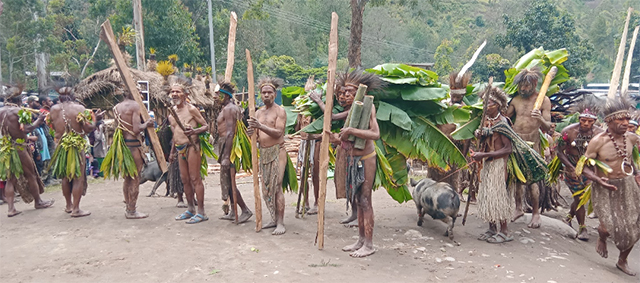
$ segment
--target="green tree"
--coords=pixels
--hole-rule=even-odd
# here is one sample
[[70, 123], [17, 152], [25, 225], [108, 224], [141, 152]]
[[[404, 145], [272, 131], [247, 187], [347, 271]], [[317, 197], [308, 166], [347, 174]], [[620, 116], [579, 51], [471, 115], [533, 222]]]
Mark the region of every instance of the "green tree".
[[506, 78], [504, 71], [510, 68], [511, 65], [509, 61], [498, 54], [489, 54], [485, 56], [480, 56], [473, 66], [473, 80], [477, 82], [485, 81], [490, 77], [494, 77], [494, 81], [499, 82], [504, 82]]
[[448, 77], [450, 73], [454, 70], [452, 66], [450, 61], [450, 57], [453, 52], [453, 42], [445, 38], [437, 48], [435, 52], [434, 58], [435, 58], [434, 70], [439, 76], [441, 81], [444, 82], [448, 81]]
[[548, 0], [541, 0], [536, 2], [525, 10], [523, 18], [515, 18], [504, 14], [504, 23], [506, 27], [506, 34], [499, 35], [496, 39], [503, 47], [512, 46], [516, 48], [523, 54], [537, 47], [543, 46], [545, 50], [552, 50], [562, 48], [566, 48], [570, 55], [568, 61], [564, 64], [572, 77], [582, 78], [586, 76], [589, 71], [589, 63], [592, 58], [592, 54], [593, 46], [589, 43], [587, 39], [581, 37], [577, 31], [575, 25], [575, 21], [573, 17], [565, 11], [561, 10], [553, 3]]
[[284, 55], [267, 57], [266, 53], [262, 53], [261, 60], [256, 67], [257, 73], [262, 76], [267, 76], [278, 77], [284, 79], [287, 86], [303, 86], [309, 76], [315, 76], [316, 79], [321, 80], [326, 80], [327, 67], [325, 66], [317, 68], [304, 68], [296, 63], [294, 58]]

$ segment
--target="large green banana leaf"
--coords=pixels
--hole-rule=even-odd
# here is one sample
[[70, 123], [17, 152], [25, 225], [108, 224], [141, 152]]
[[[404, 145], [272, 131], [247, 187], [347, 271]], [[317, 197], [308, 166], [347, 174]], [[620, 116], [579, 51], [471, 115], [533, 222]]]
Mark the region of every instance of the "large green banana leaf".
[[548, 96], [556, 93], [559, 89], [558, 85], [568, 80], [569, 76], [568, 70], [561, 64], [567, 60], [569, 55], [566, 49], [560, 49], [549, 51], [545, 51], [542, 47], [532, 50], [523, 56], [515, 63], [513, 67], [505, 71], [506, 79], [504, 89], [507, 94], [514, 95], [517, 90], [517, 85], [513, 84], [514, 77], [524, 68], [530, 69], [537, 66], [541, 68], [543, 75], [546, 75], [553, 66], [556, 66], [558, 69], [557, 73], [550, 85], [546, 95]]
[[410, 132], [412, 123], [411, 119], [407, 113], [399, 108], [391, 104], [379, 100], [376, 112], [376, 117], [378, 121], [388, 121], [401, 128]]
[[381, 76], [383, 80], [393, 84], [409, 84], [425, 86], [431, 86], [440, 87], [438, 80], [438, 76], [435, 72], [403, 64], [386, 63], [366, 70], [366, 72], [374, 73]]
[[293, 112], [292, 110], [296, 109], [295, 108], [294, 106], [282, 106], [285, 110], [287, 117], [286, 125], [285, 129], [285, 133], [290, 134], [294, 132], [295, 124], [296, 124], [297, 116], [298, 113]]

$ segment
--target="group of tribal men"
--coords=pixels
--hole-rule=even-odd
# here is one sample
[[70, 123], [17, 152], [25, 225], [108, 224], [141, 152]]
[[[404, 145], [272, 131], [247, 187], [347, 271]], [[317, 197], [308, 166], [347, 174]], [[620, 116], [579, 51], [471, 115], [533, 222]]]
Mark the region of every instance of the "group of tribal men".
[[[620, 251], [617, 267], [629, 275], [635, 274], [628, 266], [627, 257], [640, 236], [640, 192], [638, 188], [640, 173], [632, 159], [632, 148], [640, 144], [640, 137], [628, 131], [631, 105], [626, 99], [608, 100], [602, 109], [584, 102], [579, 110], [579, 122], [563, 129], [555, 150], [564, 167], [564, 180], [573, 193], [582, 190], [592, 181], [593, 187], [592, 200], [595, 213], [599, 219], [597, 253], [607, 258], [606, 238], [611, 236]], [[493, 243], [513, 241], [506, 224], [523, 216], [523, 194], [528, 193], [532, 208], [530, 228], [539, 228], [541, 223], [539, 203], [540, 187], [538, 183], [523, 184], [516, 181], [508, 184], [507, 160], [516, 146], [510, 132], [514, 132], [537, 152], [542, 152], [540, 130], [547, 132], [551, 127], [551, 101], [545, 97], [540, 110], [534, 108], [540, 71], [524, 69], [516, 76], [514, 82], [518, 87], [518, 94], [509, 102], [507, 95], [496, 87], [485, 92], [486, 120], [475, 135], [483, 142], [469, 156], [481, 164], [477, 214], [491, 226], [479, 239]], [[342, 222], [358, 225], [359, 237], [355, 244], [342, 248], [355, 257], [364, 257], [375, 253], [372, 240], [374, 223], [371, 195], [376, 168], [374, 141], [381, 138], [373, 105], [368, 129], [343, 128], [339, 133], [328, 133], [330, 140], [337, 148], [337, 154], [347, 158], [347, 200], [354, 212]], [[286, 113], [282, 107], [275, 104], [276, 90], [283, 85], [280, 79], [264, 78], [258, 83], [263, 105], [248, 121], [248, 135], [256, 133], [260, 149], [260, 169], [263, 197], [272, 219], [262, 228], [274, 228], [272, 235], [284, 234], [284, 197], [281, 187], [288, 156], [284, 148]], [[208, 220], [204, 207], [204, 187], [200, 173], [201, 157], [198, 135], [208, 130], [208, 124], [197, 108], [188, 102], [189, 89], [184, 83], [170, 84], [169, 94], [178, 119], [169, 116], [173, 137], [169, 163], [178, 159], [180, 175], [187, 201], [187, 210], [175, 218], [193, 224]], [[242, 123], [242, 111], [233, 101], [235, 86], [229, 82], [220, 82], [216, 88], [222, 109], [216, 120], [219, 137], [220, 182], [224, 201], [228, 198], [239, 205], [241, 215], [233, 208], [220, 219], [246, 221], [253, 215], [237, 189], [235, 179], [236, 167], [230, 159], [237, 123]], [[63, 87], [59, 92], [62, 103], [51, 108], [49, 118], [60, 144], [73, 144], [73, 137], [82, 137], [94, 129], [96, 121], [102, 119], [103, 112], [93, 113], [91, 118], [82, 119], [85, 108], [74, 101], [72, 89]], [[153, 125], [153, 120], [141, 121], [138, 105], [129, 97], [115, 107], [116, 119], [139, 172], [144, 164], [143, 154], [137, 149], [141, 146], [140, 133]], [[19, 107], [14, 104], [20, 96], [10, 93], [0, 115], [2, 135], [9, 137], [24, 167], [24, 175], [31, 183], [37, 174], [20, 144], [26, 132], [45, 120], [41, 116], [31, 125], [18, 125]], [[360, 83], [374, 89], [380, 86], [380, 79], [374, 75], [354, 71], [339, 75], [336, 83], [337, 101], [346, 110], [332, 114], [331, 120], [345, 120]], [[81, 173], [61, 175], [64, 195], [67, 201], [65, 211], [76, 217], [90, 215], [79, 209], [79, 200], [86, 190], [86, 175]], [[125, 177], [124, 192], [127, 218], [144, 218], [148, 215], [135, 211], [138, 194], [138, 175]], [[579, 224], [578, 239], [588, 240], [584, 207], [576, 208], [581, 196], [576, 196], [566, 223], [576, 216]], [[582, 155], [608, 165], [612, 169], [608, 174], [587, 163], [580, 176], [574, 170]], [[361, 150], [349, 147], [349, 134], [366, 140], [366, 147]], [[316, 150], [312, 176], [316, 198], [318, 193], [318, 155]], [[452, 88], [451, 103], [462, 103], [460, 93]], [[17, 181], [18, 173], [9, 178], [7, 195], [13, 195], [12, 184]], [[37, 191], [33, 190], [37, 208], [50, 206], [38, 197]], [[324, 104], [318, 93], [309, 95], [324, 111]], [[595, 126], [599, 114], [603, 115], [607, 130]], [[9, 201], [9, 216], [16, 212]], [[309, 135], [306, 139], [317, 140], [318, 136]], [[316, 213], [315, 206], [309, 212]]]

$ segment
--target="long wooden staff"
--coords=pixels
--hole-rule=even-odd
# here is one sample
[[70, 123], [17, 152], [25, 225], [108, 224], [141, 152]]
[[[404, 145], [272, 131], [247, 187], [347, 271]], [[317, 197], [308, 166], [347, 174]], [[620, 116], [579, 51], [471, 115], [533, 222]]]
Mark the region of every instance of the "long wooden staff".
[[[488, 83], [488, 84], [483, 93], [482, 100], [483, 98], [483, 110], [481, 118], [481, 122], [479, 128], [481, 131], [486, 121], [487, 117], [488, 99], [492, 86], [493, 81], [493, 77], [490, 77]], [[464, 226], [466, 222], [467, 217], [470, 204], [470, 197], [474, 192], [475, 194], [474, 187], [471, 183], [470, 186], [466, 204], [465, 205], [465, 210], [463, 216], [462, 225]], [[482, 162], [477, 162], [477, 169], [475, 175], [476, 179], [480, 182], [480, 172], [482, 168]], [[476, 149], [480, 150], [484, 142], [484, 137], [479, 137]]]
[[628, 32], [628, 28], [631, 15], [633, 8], [629, 7], [621, 39], [613, 71], [607, 96], [611, 99], [615, 98], [616, 92], [618, 88], [619, 84], [620, 74], [622, 69], [622, 65], [624, 60], [624, 53], [626, 45], [626, 41]]
[[[106, 20], [101, 26], [100, 38], [106, 42], [113, 56], [115, 64], [120, 73], [120, 74], [125, 86], [133, 98], [139, 105], [141, 116], [146, 120], [151, 119], [145, 106], [142, 101], [137, 88], [133, 80], [130, 72], [122, 54], [115, 40], [115, 37], [109, 20]], [[164, 174], [168, 169], [162, 148], [157, 135], [155, 131], [148, 131], [148, 136], [154, 150], [159, 167]]]
[[320, 182], [318, 206], [318, 225], [316, 241], [320, 250], [324, 248], [324, 217], [326, 194], [327, 174], [329, 159], [329, 148], [330, 140], [329, 136], [331, 129], [331, 116], [333, 104], [334, 87], [337, 61], [338, 47], [338, 13], [332, 12], [329, 47], [328, 68], [327, 76], [326, 99], [326, 107], [325, 105], [322, 139], [319, 156], [320, 160], [319, 174]]
[[629, 50], [623, 78], [620, 94], [623, 96], [628, 96], [627, 92], [629, 87], [631, 68], [633, 57], [633, 56], [635, 45], [640, 27], [640, 26], [636, 26], [633, 33], [632, 40], [629, 46]]
[[230, 82], [232, 77], [232, 72], [234, 63], [235, 45], [236, 36], [237, 20], [237, 16], [235, 12], [231, 12], [230, 18], [230, 22], [228, 38], [227, 57], [227, 63], [225, 73], [225, 81]]
[[[259, 165], [257, 147], [257, 133], [255, 130], [251, 137], [251, 141], [253, 182], [256, 218], [256, 233], [262, 230], [262, 212], [259, 177]], [[255, 117], [255, 92], [253, 68], [250, 52], [246, 49], [248, 89], [248, 104], [250, 117]]]

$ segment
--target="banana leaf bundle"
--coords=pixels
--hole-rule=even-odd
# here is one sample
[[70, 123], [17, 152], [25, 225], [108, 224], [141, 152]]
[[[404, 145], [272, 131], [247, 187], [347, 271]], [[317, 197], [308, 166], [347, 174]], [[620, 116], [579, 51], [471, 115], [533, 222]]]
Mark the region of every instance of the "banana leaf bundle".
[[282, 105], [285, 106], [292, 106], [293, 104], [293, 100], [306, 93], [304, 87], [293, 86], [289, 86], [281, 89], [282, 99]]
[[24, 143], [24, 139], [20, 139], [16, 140], [17, 145], [14, 145], [9, 136], [5, 134], [0, 140], [0, 180], [8, 180], [12, 176], [18, 177], [22, 176], [23, 172], [22, 164], [18, 154], [17, 150], [24, 150], [24, 146], [18, 145]]
[[378, 139], [375, 144], [377, 163], [376, 173], [374, 183], [374, 190], [381, 186], [385, 188], [388, 194], [395, 200], [400, 203], [413, 199], [407, 185], [408, 181], [408, 174], [406, 166], [406, 158], [392, 148], [388, 147], [383, 150], [384, 145], [382, 141]]
[[588, 203], [587, 210], [587, 214], [591, 214], [593, 212], [593, 208], [591, 200], [592, 190], [592, 184], [594, 183], [589, 183], [585, 188], [574, 193], [573, 192], [573, 196], [580, 196], [580, 201], [576, 209], [577, 210], [579, 209]]
[[549, 51], [547, 51], [541, 47], [532, 50], [523, 56], [515, 63], [513, 67], [505, 71], [506, 79], [504, 89], [506, 93], [513, 96], [517, 91], [517, 85], [513, 84], [514, 78], [522, 69], [530, 69], [536, 67], [541, 68], [543, 75], [546, 75], [550, 69], [554, 66], [558, 68], [557, 74], [551, 82], [546, 95], [549, 96], [559, 91], [559, 85], [570, 78], [568, 70], [561, 64], [568, 59], [569, 54], [565, 48]]
[[558, 179], [563, 167], [561, 162], [557, 155], [556, 155], [553, 160], [549, 163], [548, 168], [549, 169], [548, 182], [551, 184], [557, 183]]
[[120, 176], [133, 178], [139, 174], [138, 173], [136, 165], [130, 150], [126, 145], [123, 135], [122, 129], [118, 128], [114, 132], [112, 144], [106, 154], [100, 169], [104, 174], [105, 179], [112, 177], [117, 180]]
[[206, 132], [199, 134], [199, 140], [201, 152], [201, 165], [200, 172], [202, 177], [208, 176], [208, 166], [207, 157], [213, 158], [217, 160], [218, 158], [214, 151], [214, 147], [209, 143], [209, 139], [210, 135], [208, 132]]
[[18, 114], [19, 118], [18, 122], [21, 124], [25, 124], [30, 125], [32, 122], [32, 113], [29, 111], [23, 108], [19, 110]]
[[231, 150], [230, 159], [231, 163], [234, 163], [236, 167], [236, 171], [240, 171], [241, 169], [248, 173], [252, 173], [252, 162], [251, 147], [251, 143], [246, 131], [246, 126], [240, 120], [236, 124], [236, 133], [233, 142], [233, 146]]
[[298, 191], [298, 183], [296, 170], [288, 154], [287, 155], [287, 163], [286, 165], [282, 183], [282, 188], [283, 192], [288, 192], [286, 191], [297, 193]]
[[578, 161], [576, 164], [575, 168], [575, 172], [578, 176], [582, 175], [583, 170], [585, 165], [590, 166], [596, 167], [602, 171], [605, 175], [610, 173], [613, 171], [612, 170], [607, 164], [595, 159], [589, 158], [587, 156], [583, 155]]
[[[72, 179], [80, 177], [85, 168], [80, 167], [85, 157], [85, 151], [87, 147], [87, 141], [80, 135], [73, 132], [66, 132], [62, 137], [52, 157], [49, 167], [49, 172], [56, 178], [61, 179], [65, 178]], [[135, 169], [135, 164], [133, 166]]]

